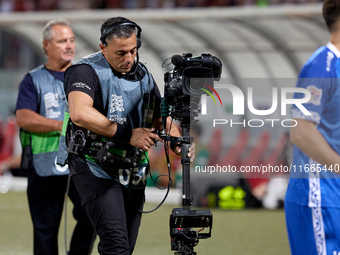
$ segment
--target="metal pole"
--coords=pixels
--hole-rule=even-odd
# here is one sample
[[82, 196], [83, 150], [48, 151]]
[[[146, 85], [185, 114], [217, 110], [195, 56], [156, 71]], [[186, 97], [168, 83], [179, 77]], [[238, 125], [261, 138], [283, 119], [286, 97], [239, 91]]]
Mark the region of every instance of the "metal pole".
[[183, 125], [182, 128], [182, 135], [185, 141], [187, 141], [181, 144], [181, 154], [182, 174], [182, 180], [183, 188], [182, 192], [183, 209], [186, 210], [190, 210], [191, 203], [190, 188], [190, 159], [188, 156], [190, 145], [190, 140], [189, 136], [190, 132], [190, 125]]

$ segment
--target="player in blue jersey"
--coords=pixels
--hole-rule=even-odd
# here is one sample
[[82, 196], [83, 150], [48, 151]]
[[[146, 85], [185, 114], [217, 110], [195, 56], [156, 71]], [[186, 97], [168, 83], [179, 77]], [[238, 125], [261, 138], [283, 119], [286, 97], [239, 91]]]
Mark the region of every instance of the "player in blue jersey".
[[[292, 255], [311, 255], [316, 254], [327, 255], [340, 254], [340, 174], [340, 85], [339, 81], [340, 73], [340, 0], [326, 0], [323, 5], [323, 15], [330, 32], [330, 42], [325, 46], [321, 47], [311, 56], [302, 69], [296, 86], [311, 91], [311, 100], [303, 105], [311, 115], [306, 115], [295, 105], [292, 110], [292, 117], [297, 121], [297, 125], [291, 129], [291, 140], [294, 144], [294, 152], [292, 169], [285, 199], [285, 208], [287, 229]], [[294, 98], [303, 98], [303, 93], [295, 93]]]

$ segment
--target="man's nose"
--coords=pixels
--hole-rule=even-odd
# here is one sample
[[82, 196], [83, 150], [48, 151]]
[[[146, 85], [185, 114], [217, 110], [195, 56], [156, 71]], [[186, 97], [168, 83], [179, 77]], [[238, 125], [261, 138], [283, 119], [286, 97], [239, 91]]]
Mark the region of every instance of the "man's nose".
[[127, 53], [125, 56], [125, 61], [129, 63], [134, 61], [134, 55], [130, 53]]
[[66, 47], [69, 49], [74, 47], [75, 42], [70, 40], [68, 40], [67, 43]]

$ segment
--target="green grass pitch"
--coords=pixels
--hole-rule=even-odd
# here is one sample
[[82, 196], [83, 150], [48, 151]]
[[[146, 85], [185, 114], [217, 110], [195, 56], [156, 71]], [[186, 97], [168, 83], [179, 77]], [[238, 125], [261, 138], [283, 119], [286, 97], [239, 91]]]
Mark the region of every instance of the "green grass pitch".
[[[211, 238], [200, 241], [194, 250], [199, 255], [270, 255], [275, 254], [286, 255], [290, 254], [285, 225], [284, 214], [282, 209], [271, 211], [260, 209], [232, 210], [225, 210], [213, 209], [213, 225]], [[31, 255], [33, 250], [32, 245], [33, 239], [32, 228], [26, 196], [26, 192], [10, 192], [6, 194], [0, 194], [0, 255]], [[176, 206], [170, 205], [164, 205], [153, 213], [143, 215], [142, 223], [134, 254], [137, 255], [169, 255], [174, 254], [170, 247], [169, 224], [169, 216], [172, 210]], [[71, 212], [72, 204], [69, 200], [67, 210], [67, 240], [68, 245], [74, 224]], [[64, 216], [60, 225], [59, 241], [59, 255], [65, 254], [64, 233]], [[92, 254], [98, 254], [97, 249], [98, 237], [93, 248]], [[147, 203], [144, 208], [149, 211], [156, 205]]]

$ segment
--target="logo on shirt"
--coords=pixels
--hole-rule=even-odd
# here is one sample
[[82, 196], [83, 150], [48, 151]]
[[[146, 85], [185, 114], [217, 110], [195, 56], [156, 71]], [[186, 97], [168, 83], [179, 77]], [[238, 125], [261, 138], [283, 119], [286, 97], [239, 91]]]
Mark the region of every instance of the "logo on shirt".
[[126, 122], [126, 118], [123, 118], [116, 114], [110, 114], [109, 119], [111, 120], [109, 121], [115, 122], [122, 125]]
[[110, 113], [113, 113], [119, 111], [117, 112], [121, 112], [125, 111], [123, 105], [124, 104], [122, 96], [118, 96], [114, 94], [112, 95], [111, 96], [110, 109]]
[[124, 106], [123, 96], [118, 96], [114, 94], [111, 95], [110, 104], [110, 112], [109, 119], [114, 122], [116, 122], [120, 124], [124, 124], [125, 121], [126, 123], [126, 119], [125, 117], [121, 117], [119, 113], [117, 112], [123, 112], [125, 111]]
[[308, 103], [311, 103], [315, 105], [320, 105], [322, 96], [322, 89], [320, 89], [313, 85], [306, 86], [307, 90], [309, 90], [311, 94], [311, 98]]
[[86, 84], [82, 82], [76, 82], [71, 85], [78, 88], [88, 88], [86, 89], [91, 90], [91, 88]]
[[44, 94], [45, 108], [46, 114], [46, 118], [51, 119], [59, 119], [57, 118], [61, 115], [61, 111], [58, 109], [59, 105], [58, 99], [58, 95], [51, 92]]

